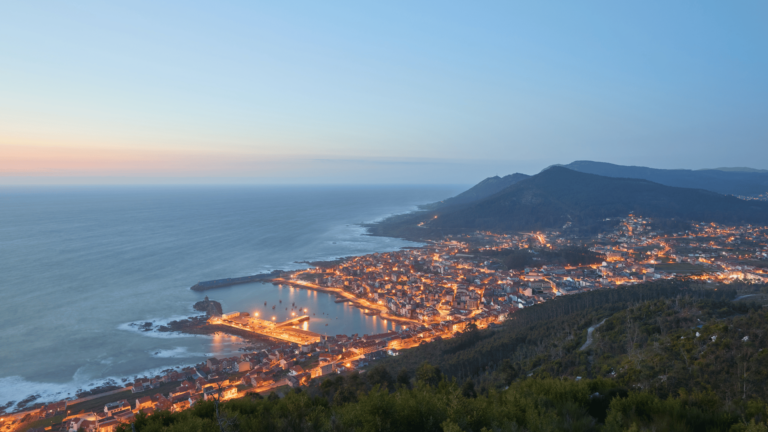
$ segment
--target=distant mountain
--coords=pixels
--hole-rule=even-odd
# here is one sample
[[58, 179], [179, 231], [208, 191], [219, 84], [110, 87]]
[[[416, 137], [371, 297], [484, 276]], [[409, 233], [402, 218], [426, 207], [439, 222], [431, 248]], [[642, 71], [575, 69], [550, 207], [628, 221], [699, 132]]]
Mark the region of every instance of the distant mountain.
[[478, 201], [494, 194], [520, 181], [530, 177], [529, 175], [519, 173], [515, 173], [503, 177], [495, 176], [487, 178], [466, 191], [456, 196], [434, 204], [429, 208], [437, 208], [465, 204]]
[[374, 234], [413, 238], [429, 238], [450, 234], [481, 230], [504, 231], [521, 231], [563, 227], [569, 221], [576, 227], [589, 225], [606, 218], [621, 217], [631, 213], [649, 217], [737, 224], [743, 223], [768, 224], [768, 202], [748, 201], [700, 189], [671, 187], [640, 179], [607, 177], [583, 173], [554, 165], [538, 174], [517, 182], [493, 195], [472, 203], [413, 213], [388, 219], [373, 228]]
[[624, 166], [601, 162], [585, 161], [576, 161], [566, 165], [557, 165], [580, 172], [604, 176], [643, 179], [669, 186], [704, 189], [719, 193], [746, 196], [755, 196], [768, 192], [768, 171], [748, 168], [723, 168], [696, 170], [674, 169], [659, 169], [635, 166]]
[[710, 170], [714, 170], [730, 172], [741, 172], [762, 173], [768, 173], [768, 170], [764, 170], [751, 168], [747, 167], [721, 167], [719, 168], [714, 168]]

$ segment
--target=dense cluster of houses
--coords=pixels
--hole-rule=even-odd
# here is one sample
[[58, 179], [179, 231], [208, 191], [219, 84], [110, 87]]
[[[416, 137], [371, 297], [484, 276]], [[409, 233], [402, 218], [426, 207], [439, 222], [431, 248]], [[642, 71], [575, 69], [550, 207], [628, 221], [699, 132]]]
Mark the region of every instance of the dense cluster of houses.
[[431, 324], [449, 322], [456, 324], [465, 323], [469, 317], [482, 321], [500, 321], [517, 306], [508, 301], [506, 294], [510, 293], [508, 275], [501, 274], [483, 264], [477, 265], [470, 255], [460, 253], [463, 243], [448, 240], [433, 247], [385, 253], [377, 253], [351, 259], [329, 269], [311, 269], [295, 273], [293, 278], [300, 278], [327, 287], [342, 289], [370, 302], [385, 306], [392, 315]]
[[[591, 249], [606, 255], [607, 259], [597, 270], [601, 276], [600, 285], [607, 286], [650, 279], [677, 277], [674, 266], [664, 266], [665, 263], [684, 263], [694, 265], [699, 278], [713, 282], [728, 282], [734, 280], [745, 280], [763, 283], [768, 282], [768, 275], [762, 267], [748, 264], [768, 260], [768, 227], [746, 226], [724, 226], [713, 223], [692, 224], [684, 231], [662, 236], [649, 229], [651, 220], [632, 216], [621, 220], [620, 227], [613, 232], [599, 235], [598, 239], [607, 244]], [[666, 271], [658, 269], [672, 267]]]
[[491, 321], [503, 321], [504, 317], [516, 309], [547, 301], [557, 296], [675, 276], [676, 272], [658, 270], [655, 265], [671, 261], [695, 263], [714, 280], [734, 278], [767, 281], [768, 275], [753, 266], [737, 265], [733, 263], [744, 258], [768, 260], [768, 227], [726, 227], [715, 224], [694, 224], [687, 230], [672, 236], [659, 234], [653, 227], [651, 219], [631, 215], [615, 219], [618, 228], [610, 232], [600, 234], [591, 250], [605, 256], [604, 262], [588, 266], [568, 267], [548, 265], [536, 266], [519, 271], [500, 271], [498, 265], [478, 251], [526, 250], [536, 256], [536, 248], [556, 249], [571, 246], [570, 240], [558, 232], [510, 235], [479, 232], [467, 239], [452, 238], [423, 248], [372, 254], [350, 259], [332, 267], [298, 271], [292, 276], [326, 287], [341, 289], [367, 301], [385, 306], [394, 315], [427, 323], [460, 322], [468, 317], [492, 316]]

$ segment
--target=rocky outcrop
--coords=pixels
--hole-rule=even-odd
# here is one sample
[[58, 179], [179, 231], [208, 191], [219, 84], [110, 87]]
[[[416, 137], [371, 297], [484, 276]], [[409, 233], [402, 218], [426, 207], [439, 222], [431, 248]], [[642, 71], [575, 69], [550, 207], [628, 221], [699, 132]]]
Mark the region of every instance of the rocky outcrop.
[[221, 316], [223, 313], [222, 307], [220, 303], [216, 301], [209, 300], [206, 295], [205, 300], [198, 302], [193, 305], [194, 309], [198, 311], [205, 312], [207, 316]]

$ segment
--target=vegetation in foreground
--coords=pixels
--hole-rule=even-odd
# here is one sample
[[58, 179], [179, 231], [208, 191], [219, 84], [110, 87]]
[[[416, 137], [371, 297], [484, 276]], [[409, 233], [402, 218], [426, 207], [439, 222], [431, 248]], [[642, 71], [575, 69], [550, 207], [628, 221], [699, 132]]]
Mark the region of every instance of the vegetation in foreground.
[[[389, 377], [389, 383], [372, 383], [357, 375], [326, 380], [316, 391], [294, 391], [281, 398], [275, 395], [265, 398], [255, 395], [222, 404], [217, 417], [214, 402], [200, 402], [191, 410], [175, 414], [163, 412], [147, 417], [139, 416], [135, 424], [136, 431], [451, 431], [612, 431], [641, 430], [668, 431], [700, 430], [755, 431], [765, 430], [766, 404], [757, 399], [744, 404], [741, 415], [723, 408], [721, 402], [712, 392], [684, 393], [664, 399], [643, 391], [630, 391], [607, 379], [577, 381], [557, 378], [531, 378], [514, 382], [507, 389], [478, 395], [470, 384], [461, 385], [440, 377], [439, 371], [426, 363], [418, 372], [416, 383], [412, 388]], [[131, 427], [123, 424], [121, 431], [130, 431]], [[393, 392], [387, 387], [393, 382], [396, 388]]]
[[[215, 404], [208, 401], [180, 414], [162, 413], [136, 419], [136, 431], [560, 431], [768, 431], [768, 393], [764, 387], [767, 377], [768, 314], [759, 305], [732, 302], [734, 289], [702, 289], [693, 281], [671, 281], [624, 289], [598, 292], [556, 300], [521, 312], [498, 331], [471, 330], [458, 338], [428, 344], [382, 362], [365, 373], [331, 377], [304, 390], [290, 392], [283, 397], [253, 395], [221, 404], [217, 417]], [[594, 331], [592, 343], [584, 348], [587, 329], [601, 323]], [[765, 291], [765, 286], [743, 286], [741, 290]]]

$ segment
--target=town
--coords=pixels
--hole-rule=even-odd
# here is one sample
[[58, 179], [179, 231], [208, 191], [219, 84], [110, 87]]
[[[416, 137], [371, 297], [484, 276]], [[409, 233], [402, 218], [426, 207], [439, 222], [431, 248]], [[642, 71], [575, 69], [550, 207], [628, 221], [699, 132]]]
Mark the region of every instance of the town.
[[185, 410], [201, 400], [226, 400], [252, 393], [268, 393], [309, 385], [310, 381], [327, 375], [362, 370], [377, 359], [398, 355], [400, 351], [436, 340], [450, 338], [469, 329], [493, 329], [514, 316], [515, 311], [564, 296], [602, 289], [617, 289], [650, 280], [689, 277], [713, 286], [734, 281], [768, 283], [768, 227], [719, 225], [711, 223], [690, 224], [684, 229], [673, 230], [639, 215], [603, 221], [615, 227], [588, 239], [555, 231], [508, 234], [484, 232], [451, 237], [416, 248], [361, 256], [280, 275], [272, 283], [328, 292], [366, 312], [397, 323], [399, 329], [380, 334], [322, 336], [301, 327], [311, 317], [299, 308], [292, 319], [280, 324], [239, 310], [207, 318], [210, 324], [250, 332], [271, 341], [268, 348], [227, 358], [212, 358], [193, 367], [177, 368], [159, 376], [142, 378], [120, 389], [79, 399], [39, 405], [18, 413], [2, 415], [0, 429], [9, 430], [20, 424], [42, 424], [39, 430], [114, 431], [118, 425], [131, 422], [137, 414], [168, 410], [174, 412]]
[[[650, 219], [631, 215], [616, 221], [615, 231], [598, 234], [587, 248], [599, 259], [593, 263], [546, 264], [543, 252], [571, 248], [578, 239], [553, 232], [502, 235], [485, 232], [453, 238], [421, 248], [356, 257], [334, 266], [293, 272], [286, 282], [298, 286], [329, 290], [352, 298], [368, 309], [383, 311], [384, 316], [414, 321], [418, 324], [450, 324], [459, 331], [471, 320], [480, 326], [505, 320], [514, 310], [546, 301], [558, 296], [686, 275], [710, 282], [726, 282], [733, 280], [768, 281], [768, 273], [758, 265], [768, 258], [768, 227], [728, 227], [705, 223], [691, 225], [685, 231], [663, 235], [656, 231]], [[507, 251], [527, 251], [531, 256], [531, 265], [521, 269], [502, 269], [503, 263], [496, 258]]]

